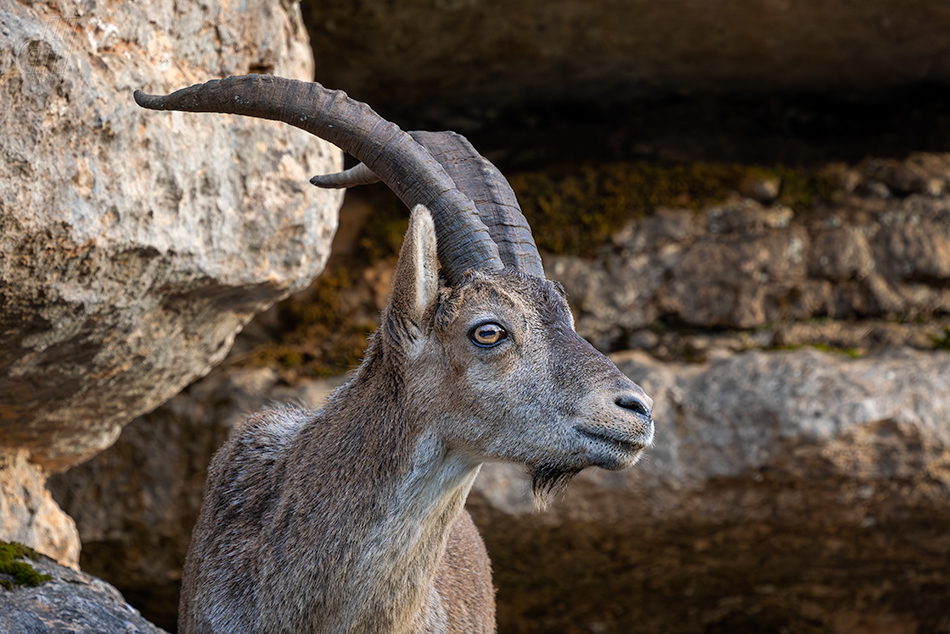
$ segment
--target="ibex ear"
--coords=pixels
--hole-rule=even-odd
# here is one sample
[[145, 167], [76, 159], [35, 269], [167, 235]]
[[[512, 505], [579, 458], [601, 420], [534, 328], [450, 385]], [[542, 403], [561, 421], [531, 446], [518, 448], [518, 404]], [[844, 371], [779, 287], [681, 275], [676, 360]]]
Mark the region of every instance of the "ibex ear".
[[408, 230], [403, 242], [394, 274], [387, 313], [386, 325], [391, 331], [388, 335], [398, 340], [408, 339], [407, 344], [420, 337], [424, 330], [424, 317], [429, 307], [436, 301], [438, 294], [438, 266], [436, 233], [430, 212], [422, 205], [417, 205], [412, 211]]

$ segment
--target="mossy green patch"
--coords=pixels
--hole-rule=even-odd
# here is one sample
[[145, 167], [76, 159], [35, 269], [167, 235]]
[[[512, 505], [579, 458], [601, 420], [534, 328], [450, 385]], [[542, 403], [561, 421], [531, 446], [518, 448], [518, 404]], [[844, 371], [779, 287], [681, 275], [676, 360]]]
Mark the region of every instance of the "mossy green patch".
[[551, 253], [595, 256], [598, 247], [609, 242], [610, 236], [629, 222], [649, 214], [658, 207], [676, 207], [698, 210], [723, 201], [740, 189], [741, 182], [750, 178], [776, 178], [782, 183], [776, 202], [800, 211], [830, 199], [836, 185], [833, 178], [819, 171], [796, 168], [754, 166], [734, 164], [699, 163], [665, 166], [641, 162], [622, 162], [579, 168], [566, 174], [543, 171], [514, 174], [510, 179], [540, 248]]
[[53, 578], [51, 576], [42, 574], [35, 570], [29, 563], [17, 559], [31, 559], [38, 562], [39, 556], [34, 550], [20, 544], [0, 541], [0, 574], [11, 576], [12, 581], [0, 577], [0, 584], [9, 591], [16, 587], [34, 587]]
[[361, 294], [351, 292], [355, 281], [348, 266], [337, 266], [324, 272], [312, 288], [307, 299], [292, 298], [280, 305], [278, 315], [283, 340], [262, 347], [241, 362], [247, 364], [272, 367], [284, 373], [289, 383], [299, 376], [322, 377], [342, 374], [356, 366], [366, 348], [368, 337], [377, 324], [365, 315], [375, 312], [375, 306], [366, 307]]
[[822, 343], [810, 343], [809, 345], [815, 349], [824, 352], [839, 354], [853, 358], [860, 358], [865, 354], [860, 350], [855, 348], [834, 346]]
[[831, 175], [823, 172], [801, 169], [780, 167], [774, 169], [772, 173], [781, 180], [781, 190], [777, 202], [787, 206], [796, 211], [803, 211], [821, 203], [827, 203], [832, 202], [834, 194], [839, 187], [837, 179]]
[[932, 337], [932, 340], [936, 349], [943, 350], [950, 350], [950, 326], [944, 327], [944, 331], [941, 336]]
[[823, 352], [843, 355], [853, 359], [862, 358], [866, 353], [858, 348], [843, 347], [835, 346], [820, 342], [803, 342], [801, 343], [775, 346], [769, 349], [782, 351], [786, 350], [791, 351], [798, 350], [807, 347]]
[[372, 263], [398, 255], [404, 235], [408, 227], [409, 213], [402, 201], [386, 187], [381, 185], [374, 185], [363, 189], [361, 196], [373, 208], [372, 217], [362, 226], [357, 240], [356, 251], [353, 256], [353, 260], [364, 263]]

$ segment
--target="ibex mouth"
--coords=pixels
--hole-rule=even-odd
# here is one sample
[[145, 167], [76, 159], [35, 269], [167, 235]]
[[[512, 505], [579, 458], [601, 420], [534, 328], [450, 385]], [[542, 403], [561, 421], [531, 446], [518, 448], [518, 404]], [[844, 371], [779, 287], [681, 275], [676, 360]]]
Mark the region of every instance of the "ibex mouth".
[[638, 453], [646, 447], [643, 442], [625, 439], [609, 434], [584, 428], [579, 426], [575, 426], [575, 430], [583, 436], [589, 439], [609, 445], [610, 447], [623, 453], [630, 454]]

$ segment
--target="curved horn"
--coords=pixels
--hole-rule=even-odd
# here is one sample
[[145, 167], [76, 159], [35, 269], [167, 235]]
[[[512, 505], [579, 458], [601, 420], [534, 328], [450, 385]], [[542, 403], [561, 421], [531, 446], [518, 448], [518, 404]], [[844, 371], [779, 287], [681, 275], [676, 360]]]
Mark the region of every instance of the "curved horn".
[[486, 225], [504, 264], [529, 275], [545, 278], [540, 256], [529, 225], [521, 210], [515, 194], [506, 178], [495, 166], [478, 152], [465, 137], [452, 131], [436, 132], [414, 131], [408, 133], [429, 152], [444, 168], [460, 190], [474, 202], [482, 221]]
[[337, 173], [313, 176], [310, 180], [310, 183], [318, 187], [325, 188], [347, 188], [379, 182], [380, 178], [363, 163], [360, 163], [351, 168]]
[[[544, 277], [543, 267], [530, 227], [522, 212], [509, 182], [492, 163], [479, 154], [464, 136], [450, 131], [439, 132], [411, 131], [407, 133], [427, 150], [443, 167], [463, 194], [472, 200], [498, 249], [500, 257], [506, 267], [511, 267], [533, 276]], [[361, 163], [343, 172], [312, 177], [311, 183], [319, 187], [346, 188], [375, 182], [380, 180], [365, 164]]]
[[431, 211], [436, 228], [439, 257], [450, 283], [459, 283], [469, 269], [503, 269], [503, 263], [485, 225], [480, 220], [475, 206], [457, 187], [439, 163], [422, 147], [396, 125], [382, 118], [367, 105], [349, 98], [344, 92], [326, 89], [319, 84], [263, 75], [245, 75], [226, 78], [192, 86], [164, 96], [155, 96], [136, 91], [133, 96], [140, 106], [151, 109], [230, 113], [281, 121], [307, 131], [336, 145], [362, 162], [397, 194], [411, 208], [421, 203]]

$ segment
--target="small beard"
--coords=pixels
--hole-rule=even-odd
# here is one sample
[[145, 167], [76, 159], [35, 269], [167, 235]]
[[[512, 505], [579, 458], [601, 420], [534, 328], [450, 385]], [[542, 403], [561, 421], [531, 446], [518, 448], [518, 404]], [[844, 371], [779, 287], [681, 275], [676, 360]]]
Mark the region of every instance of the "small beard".
[[545, 508], [552, 498], [565, 491], [572, 478], [578, 473], [581, 469], [564, 468], [547, 464], [543, 464], [528, 469], [532, 479], [532, 488], [536, 505], [541, 509]]

